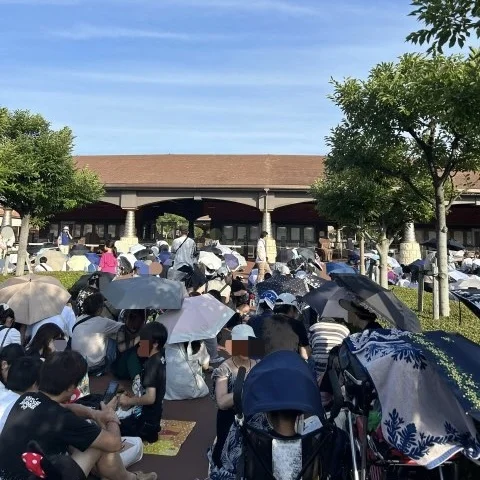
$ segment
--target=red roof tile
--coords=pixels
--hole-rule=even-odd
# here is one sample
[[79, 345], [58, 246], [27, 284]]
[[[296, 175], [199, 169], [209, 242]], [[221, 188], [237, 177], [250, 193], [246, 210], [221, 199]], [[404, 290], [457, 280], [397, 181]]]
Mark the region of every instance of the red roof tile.
[[323, 174], [323, 156], [292, 155], [107, 155], [105, 156], [77, 156], [76, 160], [79, 167], [87, 166], [98, 173], [102, 181], [108, 186], [158, 186], [199, 188], [227, 186], [231, 188], [266, 187], [280, 186], [294, 188], [308, 188], [316, 178]]

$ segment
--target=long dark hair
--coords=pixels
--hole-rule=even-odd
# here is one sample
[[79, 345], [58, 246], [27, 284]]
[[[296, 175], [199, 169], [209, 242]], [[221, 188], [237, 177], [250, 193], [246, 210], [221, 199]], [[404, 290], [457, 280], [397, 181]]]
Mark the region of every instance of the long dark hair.
[[59, 340], [64, 339], [64, 333], [61, 328], [57, 325], [53, 323], [48, 323], [41, 326], [34, 337], [29, 346], [27, 347], [26, 352], [27, 355], [33, 355], [38, 354], [45, 358], [49, 356], [54, 352], [50, 351], [49, 344], [52, 340]]
[[105, 245], [105, 248], [107, 248], [111, 249], [113, 254], [116, 259], [118, 256], [117, 248], [115, 246], [115, 242], [111, 239], [107, 241]]

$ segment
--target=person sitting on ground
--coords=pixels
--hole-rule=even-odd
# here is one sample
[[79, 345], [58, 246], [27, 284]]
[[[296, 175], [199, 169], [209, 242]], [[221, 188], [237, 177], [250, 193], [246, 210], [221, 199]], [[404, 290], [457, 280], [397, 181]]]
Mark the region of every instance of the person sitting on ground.
[[[265, 319], [263, 323], [263, 327], [262, 338], [270, 337], [270, 343], [274, 350], [286, 349], [291, 350], [293, 345], [292, 342], [296, 342], [296, 347], [292, 349], [297, 352], [306, 360], [308, 360], [310, 346], [306, 329], [302, 321], [299, 319], [300, 313], [296, 297], [293, 294], [285, 293], [278, 296], [274, 308], [274, 315]], [[290, 327], [291, 332], [284, 332], [286, 324]], [[276, 326], [273, 322], [279, 321], [282, 325]], [[286, 348], [279, 348], [284, 344]]]
[[58, 315], [47, 318], [27, 327], [26, 334], [27, 339], [31, 342], [41, 327], [46, 324], [56, 324], [63, 332], [66, 337], [71, 337], [72, 333], [72, 329], [75, 324], [77, 320], [73, 309], [71, 305], [66, 305], [63, 309], [59, 316]]
[[317, 382], [320, 386], [324, 374], [327, 368], [328, 358], [330, 351], [336, 346], [341, 344], [345, 338], [350, 335], [349, 329], [341, 323], [332, 318], [321, 318], [318, 322], [312, 325], [309, 330], [309, 337], [312, 353], [311, 358], [314, 364], [314, 369], [316, 376]]
[[197, 341], [166, 345], [165, 349], [166, 369], [167, 378], [165, 400], [180, 400], [200, 398], [204, 397], [210, 393], [205, 381], [203, 371], [209, 369], [209, 356], [206, 348], [204, 342]]
[[[217, 468], [221, 468], [221, 455], [224, 444], [235, 417], [233, 395], [233, 389], [238, 372], [240, 367], [245, 367], [248, 373], [257, 361], [246, 356], [240, 355], [232, 355], [229, 359], [225, 360], [219, 367], [214, 370], [212, 374], [213, 390], [212, 394], [218, 408], [217, 412], [216, 431], [216, 440], [211, 453], [211, 460]], [[252, 328], [247, 325], [237, 325], [232, 330], [232, 341], [247, 341], [251, 337], [256, 338]]]
[[114, 340], [118, 331], [122, 328], [122, 323], [100, 316], [104, 307], [104, 299], [101, 293], [94, 293], [86, 298], [83, 305], [84, 314], [78, 318], [77, 322], [73, 328], [72, 341], [72, 349], [78, 351], [86, 358], [90, 374], [102, 374], [113, 362], [116, 356], [117, 346]]
[[39, 264], [35, 267], [34, 272], [37, 273], [42, 273], [49, 272], [53, 271], [53, 268], [47, 263], [48, 261], [47, 257], [43, 256], [39, 259]]
[[261, 296], [259, 301], [256, 315], [252, 316], [248, 319], [248, 323], [253, 329], [257, 337], [262, 337], [262, 333], [263, 323], [265, 319], [273, 315], [273, 311], [275, 304], [272, 298], [276, 299], [277, 295], [273, 292], [270, 293], [273, 293], [273, 298], [268, 293]]
[[41, 327], [26, 349], [26, 356], [33, 356], [40, 359], [46, 359], [53, 353], [56, 351], [55, 342], [57, 340], [64, 340], [66, 345], [65, 337], [63, 331], [55, 323], [47, 323]]
[[3, 396], [0, 401], [0, 435], [2, 431], [11, 409], [18, 398], [26, 392], [35, 392], [38, 388], [38, 382], [40, 369], [43, 364], [40, 358], [28, 357], [20, 357], [14, 360], [8, 371], [6, 386], [8, 394]]
[[250, 307], [249, 303], [241, 303], [236, 307], [236, 311], [234, 315], [230, 318], [225, 327], [230, 330], [236, 326], [241, 324], [248, 323], [250, 316]]
[[163, 411], [163, 401], [166, 390], [166, 372], [165, 345], [168, 337], [168, 333], [164, 325], [158, 322], [153, 322], [144, 326], [140, 332], [140, 342], [137, 347], [137, 355], [142, 363], [142, 371], [134, 380], [132, 386], [133, 396], [125, 393], [119, 397], [119, 406], [125, 410], [132, 409], [131, 414], [122, 420], [121, 425], [122, 436], [137, 436], [150, 443], [155, 443], [158, 439]]
[[20, 396], [11, 409], [0, 437], [0, 475], [4, 478], [14, 478], [18, 480], [28, 480], [31, 476], [23, 461], [22, 456], [25, 452], [31, 451], [31, 442], [35, 442], [47, 458], [63, 467], [61, 479], [78, 480], [85, 480], [94, 468], [99, 477], [110, 479], [127, 480], [156, 480], [157, 474], [130, 473], [126, 471], [119, 454], [122, 444], [117, 417], [111, 406], [101, 403], [101, 410], [93, 410], [82, 406], [65, 404], [87, 371], [87, 363], [80, 353], [73, 351], [55, 352], [43, 364], [39, 374], [38, 392], [29, 392]]
[[137, 355], [136, 348], [140, 340], [140, 332], [145, 323], [145, 310], [136, 309], [138, 310], [125, 310], [121, 316], [124, 320], [124, 326], [118, 332], [115, 340], [117, 345], [117, 357], [112, 366], [112, 372], [118, 379], [133, 380], [137, 375], [141, 373], [142, 367]]
[[26, 356], [23, 347], [19, 344], [13, 343], [5, 347], [0, 350], [0, 405], [8, 403], [11, 398], [11, 393], [6, 386], [9, 370], [16, 359]]
[[7, 346], [11, 344], [22, 344], [21, 336], [20, 332], [16, 324], [15, 319], [15, 315], [12, 309], [7, 306], [9, 305], [3, 304], [0, 308], [0, 349]]

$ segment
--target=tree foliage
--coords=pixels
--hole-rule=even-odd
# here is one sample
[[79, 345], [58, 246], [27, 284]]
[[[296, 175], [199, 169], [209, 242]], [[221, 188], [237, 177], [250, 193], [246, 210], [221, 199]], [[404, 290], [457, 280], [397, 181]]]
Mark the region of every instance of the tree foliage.
[[[165, 213], [158, 217], [156, 222], [157, 230], [167, 232], [167, 236], [171, 235], [173, 239], [175, 236], [175, 230], [182, 226], [188, 226], [189, 224], [188, 220], [184, 217], [179, 215], [169, 213]], [[194, 232], [195, 238], [198, 238], [204, 235], [204, 231], [199, 227], [195, 225]]]
[[4, 108], [0, 110], [0, 170], [2, 174], [2, 180], [0, 184], [0, 203], [15, 210], [22, 216], [22, 227], [20, 237], [17, 273], [23, 273], [30, 222], [40, 224], [56, 213], [84, 206], [97, 200], [103, 195], [104, 189], [96, 174], [86, 169], [77, 169], [72, 154], [74, 137], [70, 129], [66, 127], [59, 130], [52, 130], [48, 121], [38, 114], [33, 114], [26, 110], [9, 111]]
[[[431, 58], [418, 54], [406, 54], [401, 57], [398, 63], [382, 63], [372, 69], [366, 81], [349, 78], [342, 82], [332, 81], [335, 89], [331, 99], [342, 109], [344, 116], [343, 122], [333, 130], [329, 142], [331, 149], [331, 169], [357, 167], [368, 175], [377, 172], [400, 180], [406, 185], [422, 200], [434, 206], [439, 246], [438, 252], [441, 299], [448, 310], [448, 289], [446, 235], [446, 212], [461, 190], [469, 187], [474, 181], [471, 172], [477, 171], [480, 164], [480, 124], [477, 113], [480, 109], [480, 58], [472, 54], [467, 60], [460, 56], [436, 56]], [[443, 312], [443, 316], [448, 316], [448, 312]]]
[[467, 39], [473, 33], [478, 39], [480, 36], [480, 0], [415, 0], [410, 4], [415, 8], [409, 15], [417, 17], [418, 21], [424, 23], [426, 27], [410, 34], [406, 39], [416, 44], [430, 44], [428, 51], [431, 53], [442, 53], [444, 45], [448, 45], [451, 48], [458, 44], [462, 48]]

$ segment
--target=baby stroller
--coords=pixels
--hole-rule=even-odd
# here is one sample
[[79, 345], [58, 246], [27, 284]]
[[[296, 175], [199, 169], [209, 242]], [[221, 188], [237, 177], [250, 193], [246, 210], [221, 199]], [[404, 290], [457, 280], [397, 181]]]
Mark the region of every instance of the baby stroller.
[[[327, 370], [321, 389], [332, 394], [333, 400], [330, 406], [330, 419], [336, 418], [340, 412], [346, 413], [346, 429], [350, 437], [350, 445], [354, 480], [395, 480], [400, 479], [459, 480], [459, 471], [456, 456], [440, 463], [436, 468], [428, 470], [403, 452], [391, 446], [383, 436], [381, 427], [373, 426], [384, 420], [378, 391], [371, 377], [352, 350], [346, 339], [343, 344], [335, 348], [330, 352]], [[433, 364], [433, 358], [428, 359], [428, 354], [422, 350], [421, 356], [410, 360]], [[444, 339], [451, 335], [444, 332], [432, 332], [433, 334], [440, 333]], [[381, 355], [386, 355], [389, 347], [384, 345]], [[425, 334], [424, 338], [432, 338], [431, 334]], [[376, 414], [378, 421], [371, 421]], [[435, 392], [437, 400], [441, 392]], [[413, 403], [417, 395], [411, 395]], [[372, 335], [383, 335], [377, 332]], [[408, 354], [405, 348], [403, 354]]]
[[[247, 480], [285, 479], [292, 480], [343, 480], [349, 477], [348, 437], [343, 432], [327, 422], [322, 408], [319, 389], [308, 366], [297, 353], [288, 351], [278, 351], [267, 356], [253, 368], [245, 381], [245, 369], [240, 368], [234, 388], [234, 402], [236, 413], [236, 421], [241, 433], [241, 455], [237, 465], [237, 480]], [[272, 425], [266, 430], [253, 426], [249, 419], [258, 414], [264, 414], [268, 417], [273, 412], [299, 413], [295, 427], [295, 436], [285, 436], [275, 431]], [[304, 421], [303, 415], [314, 415]]]

